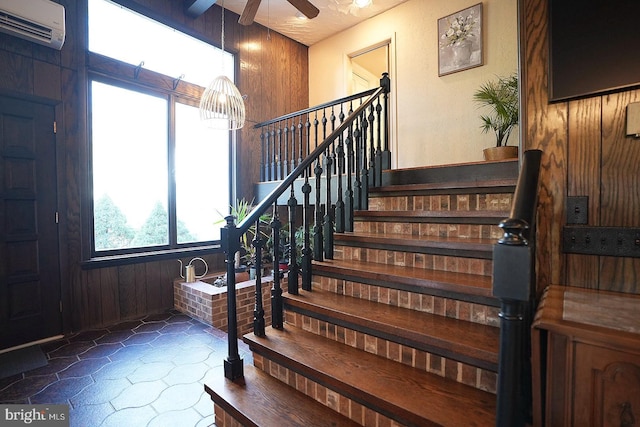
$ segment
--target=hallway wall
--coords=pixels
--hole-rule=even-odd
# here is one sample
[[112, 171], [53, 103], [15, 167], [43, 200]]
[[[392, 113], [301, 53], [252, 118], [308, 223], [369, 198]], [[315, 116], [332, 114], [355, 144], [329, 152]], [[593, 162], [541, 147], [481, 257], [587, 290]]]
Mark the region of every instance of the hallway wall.
[[[517, 0], [483, 0], [483, 35], [484, 65], [438, 77], [438, 45], [437, 20], [473, 5], [479, 1], [457, 0], [410, 0], [390, 10], [314, 45], [309, 48], [309, 104], [314, 105], [346, 95], [349, 75], [345, 71], [348, 54], [391, 38], [391, 62], [392, 96], [397, 104], [397, 121], [395, 125], [395, 140], [400, 145], [391, 147], [396, 166], [401, 168], [483, 160], [482, 150], [495, 144], [495, 135], [481, 133], [479, 116], [481, 112], [473, 102], [473, 92], [485, 81], [517, 71]], [[510, 145], [517, 145], [517, 129], [510, 139]]]

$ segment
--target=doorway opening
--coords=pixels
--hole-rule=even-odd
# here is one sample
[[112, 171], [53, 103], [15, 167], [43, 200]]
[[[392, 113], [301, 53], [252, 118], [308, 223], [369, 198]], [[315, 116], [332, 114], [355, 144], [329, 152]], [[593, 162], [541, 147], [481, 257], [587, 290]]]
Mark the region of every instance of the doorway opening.
[[358, 51], [348, 55], [349, 61], [348, 95], [359, 93], [370, 89], [379, 87], [380, 83], [380, 79], [383, 73], [388, 73], [390, 68], [389, 59], [389, 47], [391, 40], [385, 40], [385, 41]]

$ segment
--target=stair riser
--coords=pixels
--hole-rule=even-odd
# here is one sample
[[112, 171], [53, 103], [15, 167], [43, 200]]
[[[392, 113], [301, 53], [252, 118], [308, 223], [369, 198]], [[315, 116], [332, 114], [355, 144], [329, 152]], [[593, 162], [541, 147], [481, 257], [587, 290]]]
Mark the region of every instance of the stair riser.
[[366, 427], [402, 427], [403, 425], [373, 410], [314, 381], [281, 365], [258, 354], [254, 353], [254, 365], [276, 378], [337, 412]]
[[421, 294], [378, 286], [365, 284], [327, 277], [322, 277], [315, 275], [313, 279], [313, 288], [320, 289], [339, 294], [363, 299], [371, 301], [453, 318], [490, 326], [499, 327], [499, 308], [490, 306], [430, 295]]
[[337, 245], [334, 251], [334, 259], [344, 260], [367, 261], [394, 265], [455, 272], [475, 274], [488, 276], [492, 276], [492, 261], [489, 259], [479, 259], [445, 255], [414, 253], [408, 252]]
[[222, 408], [218, 405], [214, 404], [215, 424], [216, 427], [246, 427], [241, 423], [236, 420]]
[[354, 221], [354, 232], [367, 233], [374, 233], [382, 235], [397, 235], [399, 234], [411, 236], [438, 237], [481, 238], [487, 238], [498, 239], [502, 237], [504, 233], [497, 225], [500, 221], [496, 219], [496, 225], [460, 224], [438, 223], [420, 223], [398, 222], [366, 221]]
[[285, 319], [287, 323], [312, 333], [355, 348], [428, 372], [492, 393], [496, 392], [496, 373], [469, 365], [421, 350], [413, 348], [330, 323], [298, 313], [286, 310]]
[[512, 200], [512, 193], [499, 193], [497, 194], [455, 194], [433, 195], [411, 195], [385, 196], [378, 196], [370, 197], [368, 206], [369, 210], [378, 211], [413, 210], [453, 211], [457, 210], [462, 211], [484, 210], [505, 211], [510, 211]]

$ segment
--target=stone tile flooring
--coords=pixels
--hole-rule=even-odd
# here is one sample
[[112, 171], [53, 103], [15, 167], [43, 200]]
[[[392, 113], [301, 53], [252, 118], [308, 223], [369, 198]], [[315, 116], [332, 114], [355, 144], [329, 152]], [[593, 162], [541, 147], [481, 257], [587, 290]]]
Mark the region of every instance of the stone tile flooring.
[[[70, 404], [70, 426], [75, 427], [206, 427], [215, 426], [212, 401], [204, 391], [204, 384], [210, 376], [223, 375], [223, 362], [227, 355], [227, 334], [173, 310], [168, 312], [118, 324], [111, 327], [86, 331], [41, 346], [49, 361], [47, 366], [0, 380], [0, 403], [35, 404]], [[252, 363], [251, 354], [245, 344], [239, 343], [240, 352], [245, 364]]]

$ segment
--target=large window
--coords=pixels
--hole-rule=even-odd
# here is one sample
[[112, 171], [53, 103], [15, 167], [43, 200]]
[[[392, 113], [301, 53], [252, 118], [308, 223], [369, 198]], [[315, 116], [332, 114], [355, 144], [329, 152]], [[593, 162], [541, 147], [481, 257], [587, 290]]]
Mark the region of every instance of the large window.
[[[177, 94], [165, 87], [142, 84], [131, 78], [90, 70], [89, 94], [91, 150], [90, 180], [93, 192], [93, 256], [168, 250], [210, 243], [220, 239], [220, 218], [230, 210], [230, 132], [206, 128], [199, 119], [198, 100]], [[89, 25], [90, 51], [136, 66], [141, 63], [170, 78], [180, 74], [182, 84], [203, 86], [225, 69], [225, 74], [233, 79], [233, 55], [224, 54], [214, 47], [105, 0], [89, 0]], [[180, 46], [174, 50], [191, 60], [165, 60], [172, 55], [170, 46]], [[127, 28], [136, 28], [135, 32], [122, 36]], [[119, 22], [117, 34], [113, 32], [113, 22]], [[192, 58], [208, 58], [210, 62], [194, 60]]]

